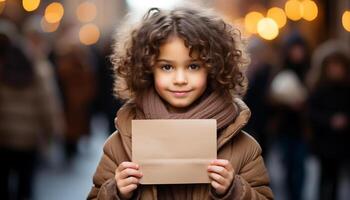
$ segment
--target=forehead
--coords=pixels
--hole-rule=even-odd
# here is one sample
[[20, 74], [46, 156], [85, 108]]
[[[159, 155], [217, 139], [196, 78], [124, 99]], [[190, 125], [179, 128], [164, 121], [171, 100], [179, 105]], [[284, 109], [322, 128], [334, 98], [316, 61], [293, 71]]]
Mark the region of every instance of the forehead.
[[191, 52], [191, 51], [187, 46], [186, 48], [185, 42], [183, 39], [178, 36], [171, 36], [160, 46], [159, 51], [159, 58], [168, 57], [175, 59], [189, 58], [198, 57], [198, 53], [196, 52]]

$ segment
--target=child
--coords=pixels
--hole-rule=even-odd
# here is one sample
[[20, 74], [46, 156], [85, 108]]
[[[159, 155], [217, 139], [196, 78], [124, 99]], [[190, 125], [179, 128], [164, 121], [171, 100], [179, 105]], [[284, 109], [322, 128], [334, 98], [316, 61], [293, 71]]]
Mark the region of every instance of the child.
[[[255, 140], [240, 129], [247, 123], [251, 112], [239, 98], [244, 94], [246, 87], [246, 79], [241, 68], [248, 63], [244, 53], [240, 48], [239, 33], [221, 20], [197, 9], [179, 8], [167, 11], [154, 8], [149, 10], [140, 24], [122, 37], [118, 38], [112, 58], [114, 63], [116, 78], [115, 91], [119, 98], [128, 100], [117, 114], [116, 125], [118, 132], [114, 133], [105, 143], [103, 156], [93, 178], [94, 185], [87, 199], [176, 199], [180, 200], [193, 199], [201, 200], [206, 199], [273, 199], [272, 191], [269, 187], [269, 178], [261, 156], [261, 149]], [[217, 119], [217, 151], [218, 159], [212, 161], [208, 167], [208, 175], [211, 180], [211, 184], [144, 185], [138, 183], [142, 177], [142, 172], [137, 163], [131, 162], [131, 123], [132, 119]]]

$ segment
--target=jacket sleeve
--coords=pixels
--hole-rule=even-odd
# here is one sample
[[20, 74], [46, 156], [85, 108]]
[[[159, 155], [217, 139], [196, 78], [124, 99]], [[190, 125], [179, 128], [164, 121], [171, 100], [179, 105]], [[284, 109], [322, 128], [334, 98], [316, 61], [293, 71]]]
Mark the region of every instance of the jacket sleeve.
[[224, 196], [218, 196], [215, 192], [212, 188], [210, 194], [213, 199], [218, 200], [218, 199], [223, 200], [270, 200], [274, 198], [272, 191], [269, 186], [269, 180], [268, 173], [261, 155], [261, 149], [257, 142], [253, 140], [251, 140], [250, 144], [247, 145], [248, 151], [244, 152], [246, 156], [244, 161], [242, 161], [242, 166], [239, 171], [236, 171], [236, 175], [233, 182], [227, 192]]
[[[87, 198], [89, 200], [122, 200], [118, 194], [115, 178], [115, 171], [118, 165], [117, 160], [123, 160], [123, 158], [117, 158], [118, 154], [115, 152], [121, 150], [121, 145], [120, 137], [118, 133], [113, 133], [107, 140], [103, 148], [103, 154], [93, 177], [93, 185], [91, 190]], [[136, 191], [132, 199], [138, 199], [139, 197], [138, 191]]]

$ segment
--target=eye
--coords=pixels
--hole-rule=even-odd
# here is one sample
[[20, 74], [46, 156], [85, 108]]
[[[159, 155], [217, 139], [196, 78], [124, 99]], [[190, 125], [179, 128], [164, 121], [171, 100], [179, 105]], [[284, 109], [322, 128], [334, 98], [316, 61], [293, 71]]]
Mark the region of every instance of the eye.
[[161, 69], [164, 71], [171, 71], [173, 68], [171, 65], [167, 64], [163, 65], [162, 64]]
[[191, 70], [198, 70], [200, 68], [200, 64], [194, 63], [191, 64], [187, 67]]

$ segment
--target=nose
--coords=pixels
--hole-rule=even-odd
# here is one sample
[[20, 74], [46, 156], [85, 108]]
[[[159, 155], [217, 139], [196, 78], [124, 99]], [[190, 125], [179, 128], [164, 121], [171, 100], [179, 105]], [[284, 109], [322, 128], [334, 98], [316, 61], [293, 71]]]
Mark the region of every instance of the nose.
[[174, 80], [174, 84], [179, 85], [184, 85], [188, 83], [187, 78], [186, 72], [185, 71], [181, 69], [182, 70], [177, 70], [175, 76]]

